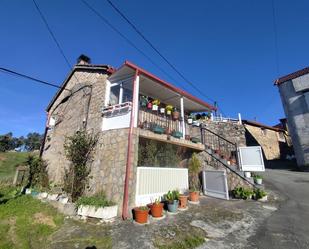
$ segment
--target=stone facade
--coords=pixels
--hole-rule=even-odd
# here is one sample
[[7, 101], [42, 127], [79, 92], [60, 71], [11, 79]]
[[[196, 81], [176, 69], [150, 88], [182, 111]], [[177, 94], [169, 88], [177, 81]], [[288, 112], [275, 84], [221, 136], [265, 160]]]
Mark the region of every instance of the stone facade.
[[[122, 201], [124, 190], [124, 183], [126, 168], [128, 141], [128, 128], [106, 131], [102, 132], [102, 108], [104, 104], [105, 98], [107, 72], [103, 69], [97, 70], [84, 68], [76, 66], [73, 74], [68, 80], [65, 86], [65, 90], [62, 91], [50, 108], [48, 112], [49, 117], [55, 119], [55, 125], [51, 126], [46, 132], [45, 143], [42, 152], [42, 158], [48, 162], [48, 172], [50, 181], [58, 185], [63, 185], [65, 170], [68, 167], [69, 163], [65, 156], [63, 147], [66, 136], [70, 136], [76, 131], [85, 128], [88, 132], [97, 135], [98, 141], [94, 153], [89, 180], [89, 187], [86, 193], [90, 195], [103, 190], [108, 198], [118, 204], [118, 209], [119, 215], [122, 211]], [[133, 136], [133, 147], [132, 151], [133, 161], [131, 166], [129, 186], [129, 207], [133, 207], [135, 199], [135, 180], [137, 160], [138, 135], [135, 129]]]
[[231, 191], [237, 187], [244, 186], [242, 187], [252, 188], [252, 185], [248, 183], [248, 182], [238, 175], [225, 167], [225, 166], [218, 162], [213, 159], [210, 155], [205, 152], [201, 152], [197, 154], [197, 155], [202, 165], [202, 170], [222, 170], [226, 172], [227, 178], [227, 182], [229, 191]]
[[297, 77], [280, 82], [278, 85], [279, 90], [283, 106], [288, 122], [289, 129], [292, 140], [296, 158], [299, 166], [309, 165], [309, 73]]

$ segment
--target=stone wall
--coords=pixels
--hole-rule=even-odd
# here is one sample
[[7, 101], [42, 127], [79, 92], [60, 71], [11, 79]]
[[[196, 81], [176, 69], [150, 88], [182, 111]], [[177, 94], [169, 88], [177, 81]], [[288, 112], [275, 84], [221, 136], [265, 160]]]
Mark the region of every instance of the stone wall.
[[279, 85], [279, 90], [281, 97], [282, 102], [286, 116], [288, 121], [289, 131], [292, 139], [294, 150], [298, 165], [301, 166], [308, 164], [309, 166], [309, 91], [309, 74], [307, 74], [291, 80], [290, 80]]
[[[235, 143], [239, 146], [246, 146], [245, 130], [243, 125], [237, 123], [227, 122], [217, 122], [207, 121], [202, 124], [206, 127], [206, 128], [219, 135], [234, 143]], [[201, 138], [201, 134], [200, 127], [195, 127], [191, 125], [190, 128], [190, 132], [191, 136], [197, 137]], [[207, 143], [209, 141], [205, 141], [207, 145]]]
[[223, 165], [219, 162], [215, 161], [207, 152], [201, 152], [197, 154], [197, 155], [202, 165], [202, 170], [222, 170], [226, 172], [227, 178], [227, 182], [229, 191], [231, 191], [237, 187], [244, 186], [242, 187], [252, 188], [252, 185], [250, 184], [240, 176], [228, 169]]
[[[245, 124], [245, 128], [246, 128], [249, 134], [248, 133], [248, 145], [252, 146], [253, 145], [259, 145], [261, 146], [264, 153], [266, 159], [269, 160], [280, 159], [281, 155], [280, 151], [280, 147], [278, 139], [278, 132], [273, 130], [267, 129], [263, 129], [260, 127], [253, 126], [251, 125]], [[251, 140], [256, 140], [257, 144], [254, 144], [254, 141]], [[250, 139], [249, 135], [253, 137]]]
[[[129, 128], [122, 129], [102, 131], [102, 108], [104, 104], [106, 81], [107, 75], [104, 71], [88, 70], [78, 69], [67, 83], [66, 88], [76, 93], [70, 96], [70, 91], [64, 90], [59, 96], [49, 111], [49, 115], [56, 118], [56, 125], [47, 131], [45, 144], [43, 151], [42, 158], [48, 162], [48, 172], [50, 181], [59, 185], [63, 184], [65, 169], [70, 165], [64, 154], [64, 146], [65, 137], [71, 135], [76, 131], [86, 126], [88, 132], [97, 135], [98, 141], [94, 153], [93, 160], [90, 165], [91, 169], [88, 187], [85, 193], [89, 195], [102, 191], [104, 191], [108, 198], [118, 204], [119, 208], [119, 214], [121, 214], [124, 189], [124, 184], [126, 168], [128, 141], [128, 136]], [[135, 197], [135, 189], [136, 185], [135, 180], [138, 155], [138, 138], [137, 131], [134, 130], [132, 156], [133, 157], [130, 174], [129, 189], [129, 208], [134, 207]]]

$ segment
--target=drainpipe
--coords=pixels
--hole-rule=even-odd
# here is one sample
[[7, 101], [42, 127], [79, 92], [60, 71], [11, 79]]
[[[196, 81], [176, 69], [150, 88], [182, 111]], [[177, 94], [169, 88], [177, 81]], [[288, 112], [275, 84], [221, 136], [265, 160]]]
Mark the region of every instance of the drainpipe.
[[128, 212], [129, 194], [129, 179], [132, 161], [132, 157], [131, 154], [133, 145], [132, 143], [132, 139], [134, 128], [136, 109], [139, 107], [135, 104], [138, 103], [138, 92], [136, 95], [136, 91], [138, 91], [138, 72], [139, 73], [136, 69], [133, 81], [133, 96], [131, 114], [130, 120], [130, 124], [128, 138], [127, 160], [126, 165], [125, 181], [124, 186], [123, 206], [122, 209], [122, 218], [127, 220], [128, 216]]

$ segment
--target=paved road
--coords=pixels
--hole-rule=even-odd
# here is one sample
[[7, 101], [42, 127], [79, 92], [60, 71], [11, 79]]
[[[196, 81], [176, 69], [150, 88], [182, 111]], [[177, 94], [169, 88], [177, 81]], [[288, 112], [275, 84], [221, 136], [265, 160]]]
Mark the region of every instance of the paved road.
[[288, 249], [309, 248], [309, 173], [296, 172], [285, 170], [267, 170], [264, 175], [265, 182], [268, 183], [268, 186], [279, 193], [285, 200], [280, 205], [279, 209], [270, 216], [257, 231], [255, 235], [249, 238], [248, 249], [258, 248], [261, 249]]

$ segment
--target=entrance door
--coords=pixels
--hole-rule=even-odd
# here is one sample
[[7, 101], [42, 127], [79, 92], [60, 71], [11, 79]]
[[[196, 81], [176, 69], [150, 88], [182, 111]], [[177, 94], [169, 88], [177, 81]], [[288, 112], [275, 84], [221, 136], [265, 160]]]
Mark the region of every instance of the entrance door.
[[202, 172], [203, 190], [204, 194], [209, 196], [228, 200], [229, 198], [226, 173], [224, 170], [205, 170]]

